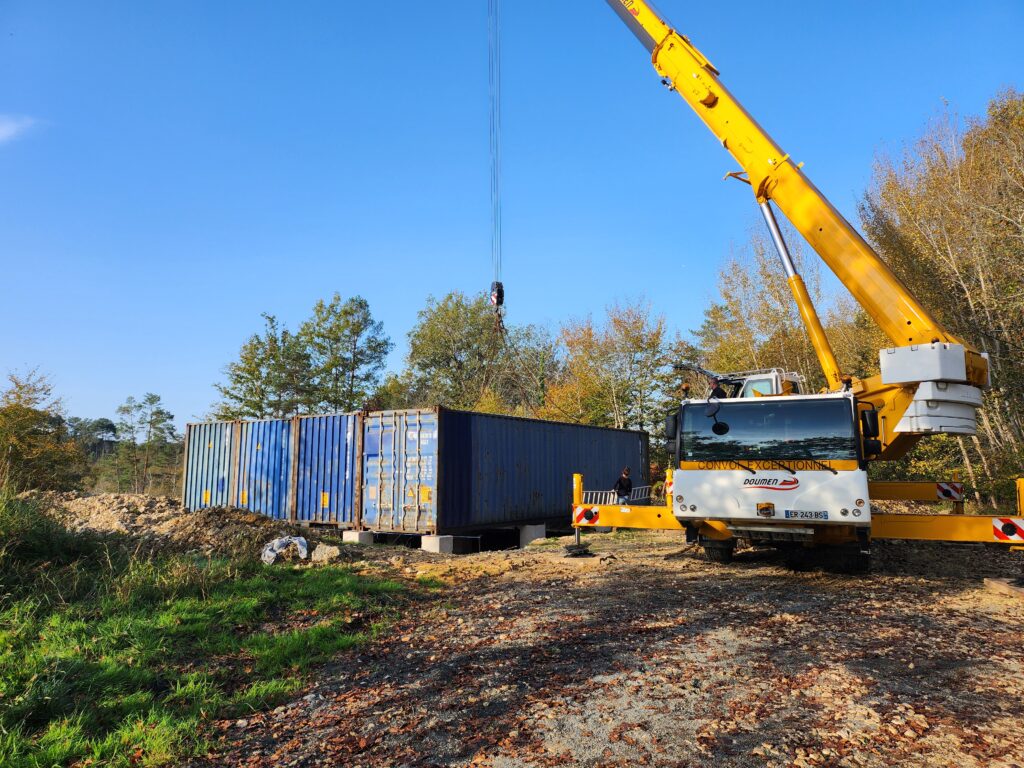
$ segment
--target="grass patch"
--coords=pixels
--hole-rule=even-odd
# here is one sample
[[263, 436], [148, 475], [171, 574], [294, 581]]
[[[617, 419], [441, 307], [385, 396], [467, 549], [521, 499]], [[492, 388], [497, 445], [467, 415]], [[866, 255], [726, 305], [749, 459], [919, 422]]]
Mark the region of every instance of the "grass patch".
[[438, 590], [443, 588], [446, 586], [443, 581], [433, 576], [421, 576], [416, 577], [416, 583], [420, 586], [430, 590]]
[[257, 560], [211, 559], [185, 555], [149, 555], [132, 549], [130, 542], [69, 533], [28, 503], [0, 493], [0, 766], [44, 768], [87, 760], [106, 765], [162, 765], [205, 750], [203, 722], [217, 717], [238, 716], [277, 705], [301, 690], [311, 667], [378, 635], [406, 601], [408, 588], [396, 581], [366, 577], [341, 567], [306, 569], [264, 565]]

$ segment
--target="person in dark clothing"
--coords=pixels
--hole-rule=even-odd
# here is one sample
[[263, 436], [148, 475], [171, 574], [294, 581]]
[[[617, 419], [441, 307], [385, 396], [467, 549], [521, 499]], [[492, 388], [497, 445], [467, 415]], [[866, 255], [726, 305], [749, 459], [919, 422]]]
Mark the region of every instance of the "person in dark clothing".
[[728, 394], [721, 385], [720, 380], [716, 377], [709, 377], [708, 382], [711, 389], [708, 399], [716, 398], [723, 399], [728, 398]]
[[630, 469], [627, 465], [622, 471], [621, 475], [616, 481], [613, 489], [617, 496], [617, 503], [622, 504], [626, 504], [629, 500], [632, 489], [632, 482], [630, 478]]

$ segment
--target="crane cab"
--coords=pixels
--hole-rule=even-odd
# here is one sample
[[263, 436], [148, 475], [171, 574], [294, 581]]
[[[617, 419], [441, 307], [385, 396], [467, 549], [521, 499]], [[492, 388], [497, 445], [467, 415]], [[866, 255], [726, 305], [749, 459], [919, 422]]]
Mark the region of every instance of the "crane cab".
[[733, 372], [713, 375], [730, 398], [746, 398], [798, 395], [804, 392], [804, 378], [796, 372], [787, 372], [780, 368], [767, 368], [754, 370]]
[[666, 422], [666, 435], [674, 445], [676, 467], [671, 501], [672, 513], [682, 526], [696, 530], [711, 520], [732, 538], [744, 538], [757, 543], [782, 542], [857, 541], [870, 530], [871, 512], [861, 424], [855, 399], [851, 393], [746, 397], [686, 401]]

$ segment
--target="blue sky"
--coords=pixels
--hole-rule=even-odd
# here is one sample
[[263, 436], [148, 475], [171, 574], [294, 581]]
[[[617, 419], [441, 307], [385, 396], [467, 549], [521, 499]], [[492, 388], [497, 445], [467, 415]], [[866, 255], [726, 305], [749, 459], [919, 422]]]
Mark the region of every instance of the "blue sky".
[[[37, 366], [52, 376], [72, 415], [108, 416], [127, 395], [158, 392], [181, 423], [207, 413], [221, 370], [268, 311], [295, 327], [321, 296], [363, 294], [397, 345], [390, 365], [400, 367], [408, 331], [428, 294], [485, 291], [491, 279], [489, 245], [486, 0], [427, 3], [113, 2], [85, 3], [2, 0], [0, 4], [0, 371]], [[714, 294], [715, 267], [760, 221], [747, 187], [720, 179], [735, 165], [681, 101], [661, 87], [641, 47], [601, 0], [529, 3], [504, 0], [504, 172], [505, 280], [510, 321], [549, 324], [642, 296], [683, 331], [699, 324], [701, 309]], [[878, 151], [898, 151], [948, 102], [964, 115], [976, 114], [1004, 86], [1024, 87], [1024, 2], [698, 2], [660, 0], [661, 11], [717, 65], [727, 85], [851, 220]]]

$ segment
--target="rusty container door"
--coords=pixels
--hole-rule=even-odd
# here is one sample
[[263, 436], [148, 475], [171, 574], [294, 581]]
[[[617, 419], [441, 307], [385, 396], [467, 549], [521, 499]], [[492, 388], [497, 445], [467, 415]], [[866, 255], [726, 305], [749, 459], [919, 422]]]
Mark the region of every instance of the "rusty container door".
[[362, 459], [362, 526], [369, 529], [389, 532], [432, 533], [437, 527], [438, 491], [438, 438], [439, 416], [437, 409], [411, 409], [413, 410], [371, 412], [364, 416]]

